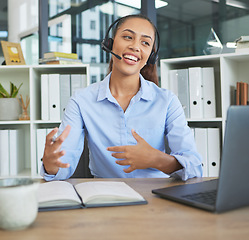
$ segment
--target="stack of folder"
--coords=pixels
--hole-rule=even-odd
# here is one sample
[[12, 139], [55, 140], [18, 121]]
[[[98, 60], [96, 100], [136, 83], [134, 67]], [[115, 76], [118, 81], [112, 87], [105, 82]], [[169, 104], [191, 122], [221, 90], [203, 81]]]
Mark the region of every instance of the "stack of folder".
[[178, 97], [183, 107], [185, 114], [186, 118], [215, 118], [216, 116], [215, 86], [214, 67], [192, 67], [187, 69], [174, 69], [169, 71], [169, 82], [170, 90], [174, 92]]
[[16, 176], [17, 174], [23, 170], [23, 165], [25, 165], [21, 163], [24, 158], [24, 151], [23, 140], [24, 136], [23, 131], [22, 129], [3, 129], [1, 130], [0, 131], [0, 177]]
[[203, 177], [218, 177], [219, 173], [220, 163], [221, 152], [220, 151], [221, 144], [220, 143], [220, 129], [218, 128], [192, 128], [195, 138], [197, 150], [202, 157], [203, 175]]
[[66, 106], [69, 100], [70, 96], [72, 96], [75, 90], [86, 87], [88, 85], [87, 80], [87, 76], [84, 74], [42, 74], [41, 77], [41, 120], [61, 120]]

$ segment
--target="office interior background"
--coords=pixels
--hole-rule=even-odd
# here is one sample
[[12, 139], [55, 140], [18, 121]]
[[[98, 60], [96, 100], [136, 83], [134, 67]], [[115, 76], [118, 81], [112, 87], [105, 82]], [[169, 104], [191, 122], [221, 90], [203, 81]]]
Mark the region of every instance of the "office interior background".
[[[15, 42], [20, 42], [26, 63], [27, 64], [38, 64], [38, 60], [42, 57], [42, 53], [48, 51], [73, 52], [77, 53], [82, 62], [91, 64], [94, 74], [91, 74], [91, 82], [96, 82], [103, 78], [106, 73], [106, 66], [110, 59], [110, 55], [102, 50], [100, 45], [108, 27], [114, 20], [128, 14], [136, 14], [141, 13], [150, 17], [157, 27], [160, 34], [160, 45], [159, 60], [169, 58], [204, 55], [204, 51], [206, 43], [212, 27], [223, 46], [222, 52], [233, 52], [234, 48], [227, 48], [226, 43], [233, 42], [240, 36], [249, 35], [249, 30], [248, 26], [249, 18], [249, 0], [243, 0], [136, 0], [0, 0], [0, 40]], [[2, 49], [0, 49], [0, 62], [4, 60]]]

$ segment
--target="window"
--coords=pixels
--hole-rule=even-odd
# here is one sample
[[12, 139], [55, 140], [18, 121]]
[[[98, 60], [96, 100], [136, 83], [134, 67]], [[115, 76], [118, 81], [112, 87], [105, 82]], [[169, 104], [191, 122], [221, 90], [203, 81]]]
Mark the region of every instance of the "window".
[[202, 55], [207, 39], [212, 27], [223, 45], [223, 52], [234, 52], [234, 49], [230, 49], [226, 48], [226, 42], [232, 42], [239, 37], [243, 35], [249, 35], [249, 30], [248, 26], [249, 18], [249, 4], [248, 0], [240, 0], [236, 1], [228, 0], [224, 1], [212, 0], [190, 0], [186, 1], [182, 0], [176, 0], [172, 1], [168, 1], [168, 5], [157, 9], [157, 27], [160, 33], [160, 50], [159, 54], [160, 58], [165, 58], [191, 56]]
[[90, 23], [90, 29], [95, 30], [96, 28], [96, 22], [93, 20], [91, 20]]
[[96, 57], [91, 57], [91, 63], [96, 63]]
[[91, 83], [93, 83], [97, 82], [97, 76], [96, 75], [92, 75], [91, 78]]

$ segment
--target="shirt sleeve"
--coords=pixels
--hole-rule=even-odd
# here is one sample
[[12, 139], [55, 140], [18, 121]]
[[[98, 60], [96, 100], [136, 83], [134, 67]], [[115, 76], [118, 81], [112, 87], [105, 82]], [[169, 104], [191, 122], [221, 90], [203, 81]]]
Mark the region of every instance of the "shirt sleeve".
[[174, 156], [182, 166], [183, 168], [169, 175], [172, 177], [179, 178], [185, 181], [190, 178], [197, 177], [202, 177], [202, 159], [200, 155], [197, 151], [195, 142], [193, 134], [187, 123], [181, 103], [174, 94], [169, 104], [166, 119], [166, 133], [165, 131], [167, 142], [168, 140], [168, 145], [171, 151], [170, 155]]
[[60, 168], [56, 175], [50, 175], [46, 173], [43, 164], [40, 171], [41, 176], [47, 181], [58, 180], [64, 180], [72, 176], [77, 166], [84, 147], [84, 138], [85, 134], [84, 129], [84, 123], [80, 113], [80, 109], [78, 104], [73, 97], [71, 98], [65, 111], [64, 116], [59, 128], [58, 137], [63, 131], [67, 125], [70, 125], [71, 127], [70, 133], [61, 146], [61, 150], [65, 150], [66, 154], [60, 158], [61, 162], [70, 164], [70, 168]]

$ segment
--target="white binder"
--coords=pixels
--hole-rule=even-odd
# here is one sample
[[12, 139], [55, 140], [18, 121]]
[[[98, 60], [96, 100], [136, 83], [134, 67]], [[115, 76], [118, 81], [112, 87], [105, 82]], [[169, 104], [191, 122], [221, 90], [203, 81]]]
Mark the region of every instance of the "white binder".
[[220, 132], [219, 128], [209, 128], [207, 129], [208, 143], [208, 165], [209, 177], [217, 177], [219, 176], [220, 160]]
[[190, 116], [190, 105], [189, 100], [190, 102], [189, 93], [189, 82], [188, 73], [188, 69], [181, 69], [177, 70], [178, 90], [178, 97], [183, 107], [183, 108], [186, 118], [189, 118]]
[[198, 153], [202, 156], [203, 176], [203, 177], [207, 177], [209, 176], [208, 169], [208, 151], [207, 146], [208, 148], [207, 139], [207, 128], [195, 128], [195, 137], [196, 145]]
[[204, 118], [215, 118], [216, 116], [216, 108], [215, 91], [215, 87], [214, 68], [212, 67], [204, 67], [202, 69], [203, 90], [203, 110]]
[[7, 176], [9, 176], [9, 130], [0, 130], [0, 177]]
[[71, 77], [71, 97], [74, 94], [75, 90], [82, 88], [84, 86], [83, 81], [82, 74], [72, 74]]
[[70, 98], [70, 74], [61, 74], [60, 77], [60, 119], [62, 119], [64, 112]]
[[49, 110], [50, 120], [60, 120], [60, 75], [58, 74], [49, 74], [49, 79], [48, 83], [49, 89]]
[[49, 120], [49, 93], [48, 78], [48, 74], [42, 74], [41, 77], [41, 120]]
[[36, 152], [37, 168], [37, 174], [41, 173], [40, 172], [40, 170], [42, 163], [41, 159], [42, 159], [44, 152], [46, 137], [46, 129], [44, 128], [42, 129], [36, 129]]
[[169, 90], [171, 90], [178, 98], [178, 81], [177, 74], [178, 74], [176, 69], [172, 70], [170, 70], [169, 73]]
[[9, 153], [10, 171], [10, 176], [15, 176], [18, 174], [19, 170], [19, 161], [21, 161], [22, 157], [23, 157], [21, 153], [22, 150], [20, 146], [21, 142], [23, 141], [20, 136], [21, 130], [22, 129], [10, 129], [9, 132]]
[[201, 67], [191, 67], [193, 68], [189, 68], [189, 84], [190, 104], [190, 117], [193, 118], [202, 118], [203, 116], [203, 106], [202, 87], [202, 71]]

